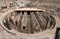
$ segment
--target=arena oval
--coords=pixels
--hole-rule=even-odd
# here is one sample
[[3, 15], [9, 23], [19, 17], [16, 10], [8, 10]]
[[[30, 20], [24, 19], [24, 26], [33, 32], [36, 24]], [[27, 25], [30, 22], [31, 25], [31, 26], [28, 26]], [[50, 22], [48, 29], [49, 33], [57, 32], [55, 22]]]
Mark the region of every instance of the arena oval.
[[[37, 9], [37, 8], [35, 9], [35, 8], [21, 8], [21, 9], [14, 9], [14, 10], [9, 10], [2, 15], [0, 19], [1, 20], [1, 24], [3, 28], [7, 31], [8, 31], [8, 32], [13, 33], [13, 34], [22, 33], [24, 34], [24, 33], [27, 33], [27, 34], [39, 33], [39, 34], [44, 32], [48, 32], [48, 30], [51, 30], [54, 29], [56, 23], [56, 20], [54, 19], [54, 17], [46, 12], [46, 10], [43, 9]], [[43, 26], [42, 24], [44, 24]], [[8, 22], [8, 25], [7, 25]], [[20, 17], [22, 17], [20, 18]], [[38, 17], [40, 17], [38, 18]], [[41, 20], [41, 19], [43, 19]], [[15, 17], [14, 17], [15, 16]], [[42, 18], [41, 17], [42, 17]], [[39, 19], [40, 18], [40, 19]], [[48, 20], [48, 21], [47, 21]], [[53, 21], [54, 21], [54, 22]], [[29, 25], [28, 25], [29, 24]]]

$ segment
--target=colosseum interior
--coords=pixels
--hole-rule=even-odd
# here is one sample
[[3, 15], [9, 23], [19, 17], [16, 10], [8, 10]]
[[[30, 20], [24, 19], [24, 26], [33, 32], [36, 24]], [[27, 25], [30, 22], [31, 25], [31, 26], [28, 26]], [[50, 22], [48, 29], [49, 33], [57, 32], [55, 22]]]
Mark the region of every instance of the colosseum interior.
[[0, 0], [0, 39], [60, 39], [60, 31], [59, 33], [60, 29], [60, 0]]

